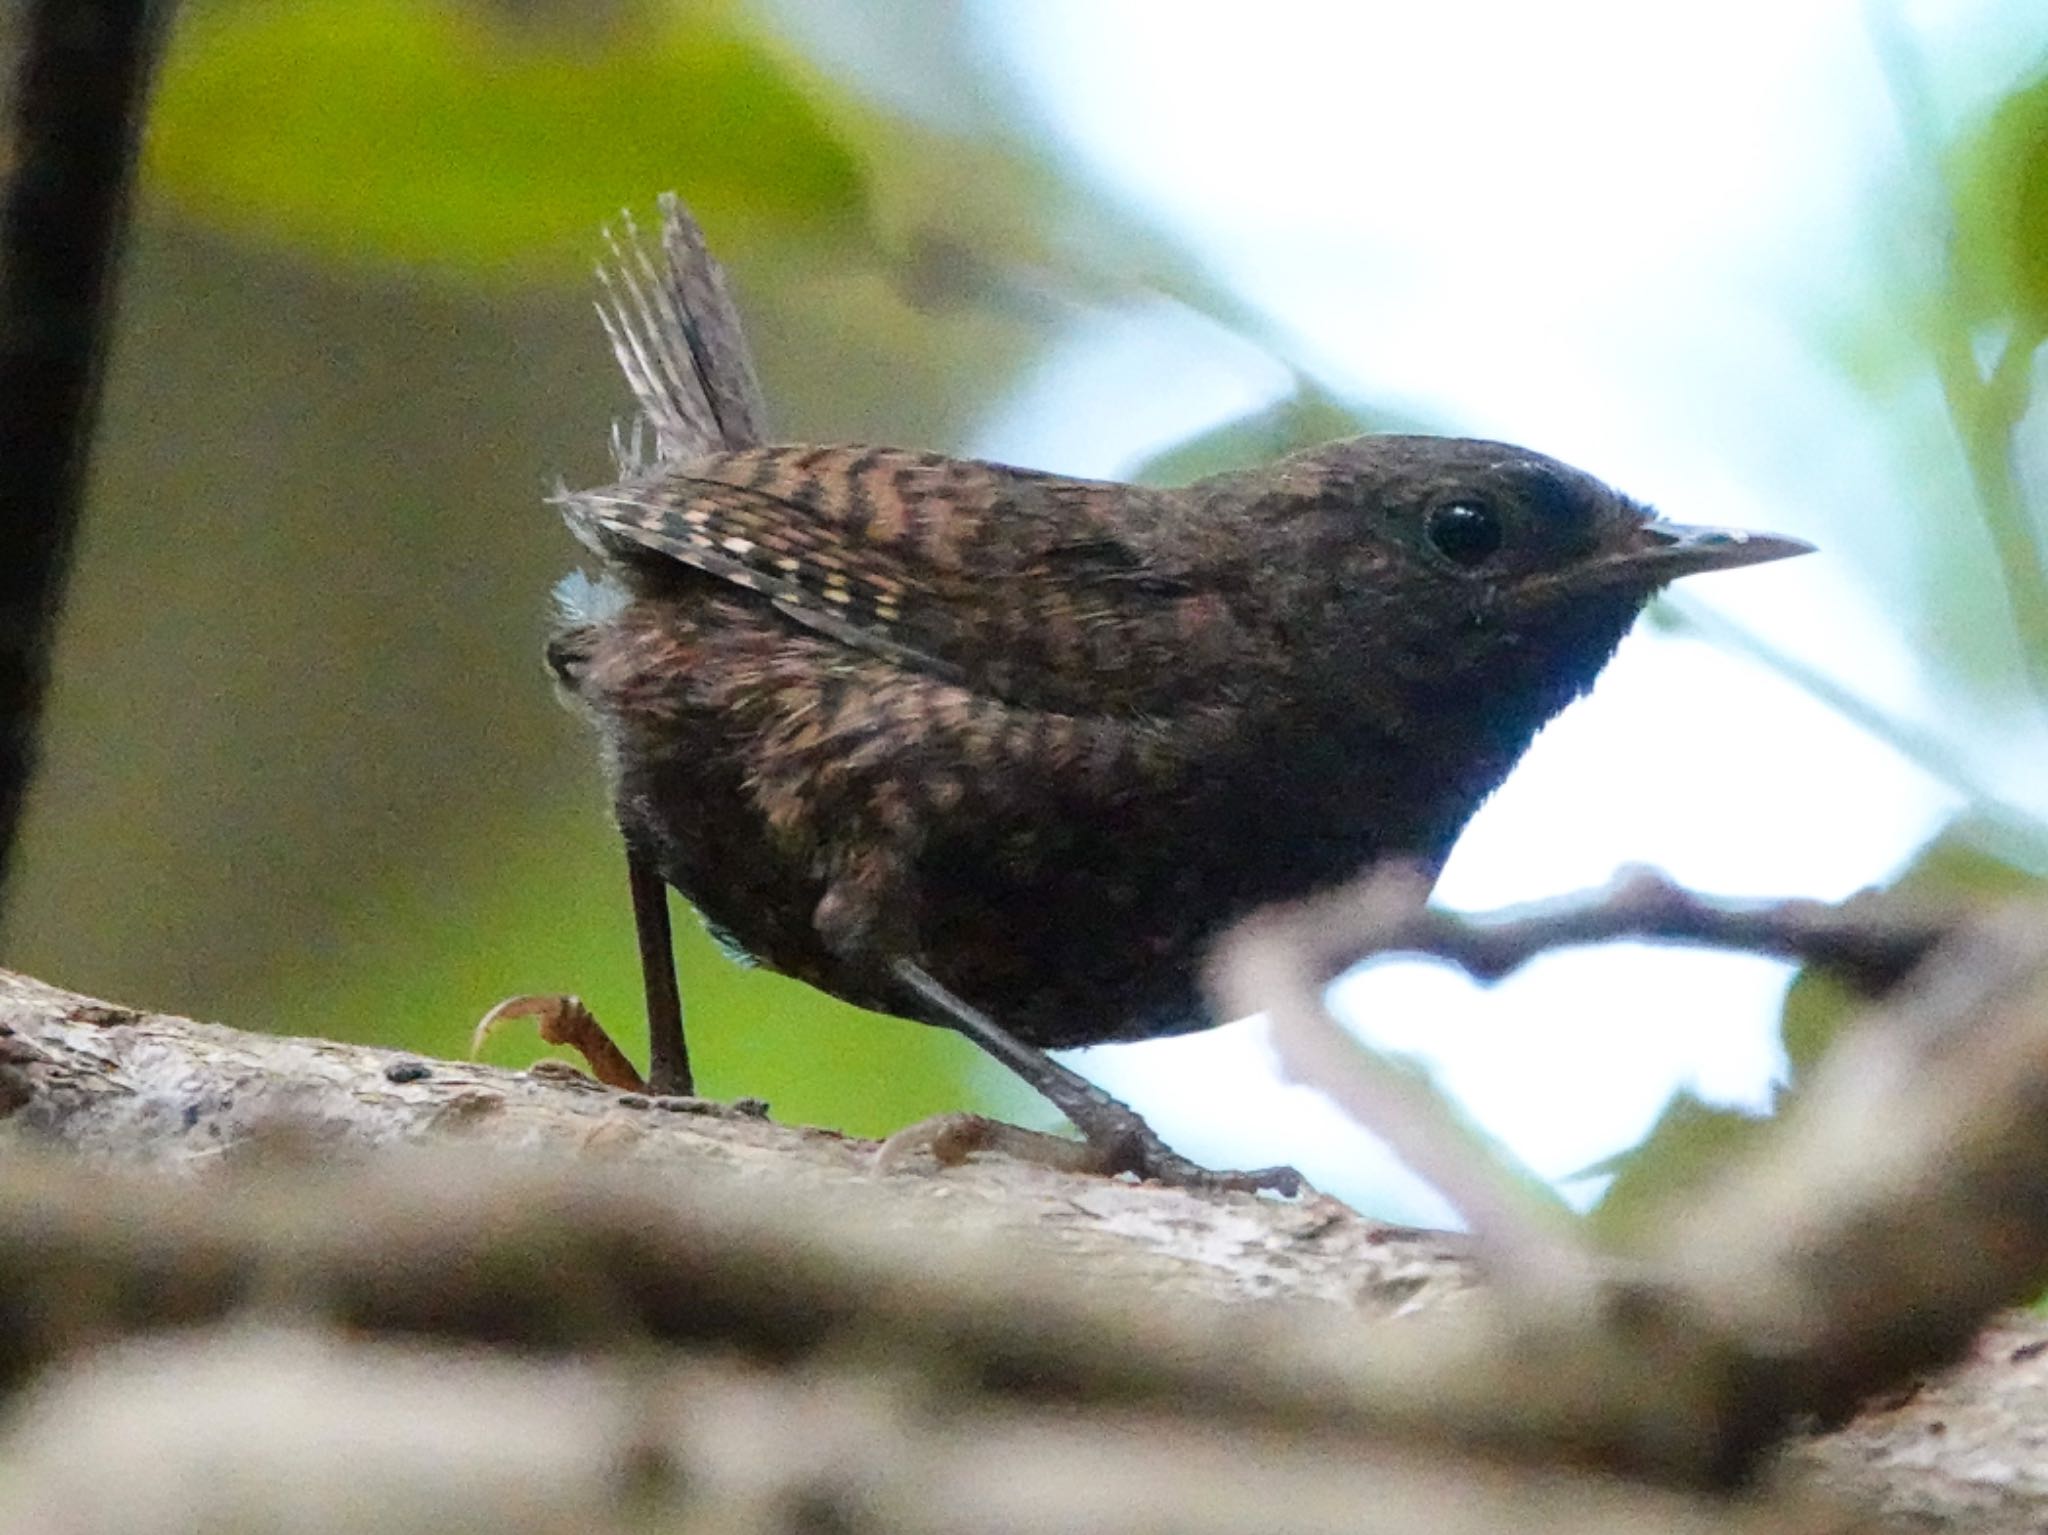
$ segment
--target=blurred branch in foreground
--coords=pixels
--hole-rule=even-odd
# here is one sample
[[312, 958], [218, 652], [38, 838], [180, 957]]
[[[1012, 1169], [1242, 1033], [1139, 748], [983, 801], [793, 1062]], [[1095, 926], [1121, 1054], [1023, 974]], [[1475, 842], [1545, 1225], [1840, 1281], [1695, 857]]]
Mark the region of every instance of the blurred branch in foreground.
[[[15, 1148], [72, 1146], [89, 1159], [11, 1156], [0, 1184], [0, 1267], [8, 1272], [0, 1379], [25, 1387], [0, 1450], [8, 1497], [63, 1498], [83, 1531], [198, 1519], [262, 1488], [268, 1517], [304, 1508], [337, 1443], [338, 1406], [377, 1393], [401, 1476], [347, 1489], [360, 1526], [546, 1528], [567, 1509], [596, 1529], [688, 1518], [734, 1529], [830, 1507], [839, 1528], [1123, 1528], [1212, 1529], [1266, 1527], [1433, 1529], [1517, 1513], [1528, 1528], [1863, 1528], [1785, 1484], [1735, 1501], [1802, 1421], [1834, 1422], [1960, 1355], [1993, 1312], [2048, 1281], [2048, 928], [2033, 905], [1942, 921], [1875, 897], [1844, 906], [1711, 902], [1641, 877], [1600, 895], [1481, 921], [1429, 914], [1397, 875], [1258, 921], [1222, 951], [1226, 989], [1266, 975], [1277, 1014], [1353, 957], [1392, 946], [1446, 951], [1489, 973], [1552, 944], [1643, 932], [1840, 961], [1882, 994], [1772, 1136], [1665, 1214], [1628, 1258], [1603, 1257], [1561, 1225], [1545, 1238], [1574, 1261], [1573, 1285], [1517, 1283], [1521, 1249], [1493, 1243], [1494, 1284], [1472, 1289], [1458, 1239], [1385, 1231], [1324, 1200], [1301, 1205], [1075, 1176], [992, 1158], [938, 1175], [877, 1176], [867, 1148], [695, 1101], [610, 1093], [562, 1073], [518, 1075], [309, 1041], [276, 1040], [109, 1007], [16, 978], [0, 986], [0, 1076]], [[1873, 1463], [1868, 1436], [1900, 1430], [1894, 1405], [1798, 1455], [1858, 1502], [1930, 1507], [1967, 1469]], [[2031, 1328], [1946, 1391], [1945, 1413], [2003, 1391], [2048, 1339]], [[2008, 1441], [2010, 1528], [2040, 1517], [2038, 1446]], [[122, 1446], [123, 1477], [87, 1476], [92, 1444]], [[548, 1404], [575, 1399], [577, 1431], [542, 1430]], [[108, 1354], [117, 1338], [185, 1329]]]
[[1427, 873], [1397, 865], [1379, 870], [1352, 887], [1254, 915], [1228, 934], [1212, 960], [1210, 984], [1220, 1015], [1266, 1012], [1283, 1069], [1296, 1082], [1320, 1088], [1392, 1146], [1412, 1168], [1431, 1180], [1466, 1220], [1506, 1278], [1564, 1278], [1585, 1265], [1584, 1244], [1566, 1239], [1553, 1217], [1566, 1210], [1542, 1185], [1518, 1177], [1421, 1077], [1354, 1041], [1324, 1005], [1324, 992], [1344, 971], [1378, 957], [1403, 953], [1436, 956], [1491, 984], [1555, 948], [1631, 938], [1732, 948], [1809, 961], [1835, 973], [1865, 993], [1886, 991], [1921, 964], [1945, 932], [1942, 923], [1892, 902], [1836, 907], [1813, 901], [1737, 901], [1697, 896], [1646, 870], [1625, 871], [1609, 889], [1482, 916], [1465, 916], [1429, 907]]

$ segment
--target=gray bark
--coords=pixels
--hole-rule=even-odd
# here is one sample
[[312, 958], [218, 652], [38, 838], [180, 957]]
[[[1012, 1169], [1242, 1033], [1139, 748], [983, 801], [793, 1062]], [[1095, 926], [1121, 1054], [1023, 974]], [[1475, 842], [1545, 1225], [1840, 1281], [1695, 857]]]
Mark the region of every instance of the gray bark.
[[[1577, 1443], [1559, 1406], [1602, 1386], [1615, 1315], [1566, 1296], [1560, 1308], [1478, 1283], [1463, 1239], [1387, 1228], [1337, 1206], [1137, 1186], [985, 1157], [958, 1168], [876, 1173], [871, 1145], [702, 1105], [622, 1096], [557, 1069], [521, 1073], [319, 1041], [275, 1038], [110, 1006], [0, 973], [1, 1264], [10, 1411], [0, 1435], [0, 1512], [9, 1528], [126, 1531], [229, 1525], [339, 1530], [766, 1529], [1851, 1529], [2039, 1529], [2048, 1519], [2048, 1328], [2016, 1316], [1986, 1332], [1961, 1370], [1788, 1448], [1747, 1496], [1654, 1474], [1616, 1474], [1611, 1402], [1589, 1408]], [[1623, 1404], [1665, 1434], [1687, 1435], [1686, 1348], [1670, 1357], [1671, 1401]]]

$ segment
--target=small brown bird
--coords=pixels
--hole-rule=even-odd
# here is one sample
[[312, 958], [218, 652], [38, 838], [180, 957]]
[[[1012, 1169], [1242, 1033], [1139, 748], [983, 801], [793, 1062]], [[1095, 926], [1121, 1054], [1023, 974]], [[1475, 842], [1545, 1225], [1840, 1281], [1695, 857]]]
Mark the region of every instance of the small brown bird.
[[[1195, 984], [1201, 954], [1221, 929], [1257, 906], [1329, 887], [1392, 855], [1440, 866], [1463, 825], [1556, 711], [1588, 688], [1650, 596], [1673, 578], [1806, 552], [1789, 538], [1669, 524], [1587, 474], [1528, 450], [1487, 441], [1388, 435], [1334, 442], [1262, 467], [1164, 491], [872, 446], [759, 446], [759, 407], [722, 286], [680, 208], [670, 206], [666, 270], [629, 264], [610, 330], [660, 444], [653, 464], [628, 459], [621, 483], [559, 498], [573, 531], [603, 562], [603, 582], [570, 585], [548, 663], [599, 728], [621, 829], [641, 868], [686, 894], [712, 926], [767, 966], [863, 1005], [966, 1028], [1053, 1097], [1116, 1166], [1181, 1170], [1135, 1118], [1038, 1052], [1208, 1027]], [[681, 1065], [680, 1026], [654, 1062]]]

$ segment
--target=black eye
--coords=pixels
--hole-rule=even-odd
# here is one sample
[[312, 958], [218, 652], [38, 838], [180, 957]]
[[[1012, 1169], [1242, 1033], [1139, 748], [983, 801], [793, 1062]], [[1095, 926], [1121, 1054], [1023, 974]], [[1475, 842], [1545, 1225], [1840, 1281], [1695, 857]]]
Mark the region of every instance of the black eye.
[[1425, 532], [1433, 548], [1454, 564], [1469, 567], [1482, 563], [1500, 549], [1504, 534], [1499, 516], [1492, 508], [1475, 502], [1454, 502], [1434, 508], [1426, 517]]

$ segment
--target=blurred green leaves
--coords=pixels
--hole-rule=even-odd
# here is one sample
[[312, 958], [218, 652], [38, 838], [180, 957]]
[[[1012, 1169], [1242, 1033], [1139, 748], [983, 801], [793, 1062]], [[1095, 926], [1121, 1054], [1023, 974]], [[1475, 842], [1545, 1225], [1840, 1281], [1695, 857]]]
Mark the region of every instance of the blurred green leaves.
[[[1918, 902], [1937, 912], [1989, 907], [2006, 900], [2038, 898], [2042, 889], [2039, 877], [2018, 867], [1998, 851], [2009, 838], [2000, 825], [1981, 825], [1966, 814], [1927, 845], [1889, 888], [1886, 896]], [[1869, 1002], [1826, 974], [1809, 970], [1801, 974], [1788, 992], [1783, 1013], [1783, 1038], [1794, 1082], [1808, 1073], [1845, 1025]]]
[[594, 229], [666, 188], [680, 188], [728, 252], [769, 237], [821, 234], [863, 218], [868, 193], [862, 166], [829, 125], [814, 96], [736, 22], [734, 5], [703, 4], [570, 25], [517, 25], [487, 10], [441, 0], [285, 0], [202, 9], [176, 30], [157, 93], [145, 171], [153, 188], [203, 220], [339, 256], [481, 270], [587, 263]]
[[[1582, 1176], [1613, 1175], [1613, 1181], [1592, 1214], [1597, 1231], [1623, 1238], [1660, 1209], [1669, 1212], [1669, 1194], [1744, 1153], [1772, 1129], [1769, 1119], [1706, 1103], [1689, 1092], [1679, 1092], [1639, 1145], [1586, 1170]], [[1998, 844], [1998, 827], [1977, 827], [1966, 818], [1944, 831], [1885, 892], [1883, 898], [1917, 901], [1938, 912], [1991, 906], [2004, 900], [2039, 896], [2041, 882], [1988, 850]], [[1797, 1091], [1846, 1027], [1875, 1003], [1826, 972], [1808, 969], [1796, 977], [1786, 996], [1780, 1026], [1790, 1074], [1780, 1093]]]
[[[2018, 465], [2017, 430], [2032, 406], [2035, 355], [2048, 331], [2048, 140], [2048, 73], [2035, 72], [1947, 145], [1920, 143], [1929, 180], [1945, 186], [1952, 229], [1930, 340], [1933, 361], [1983, 528], [1995, 554], [2020, 664], [2035, 709], [2048, 707], [2048, 529], [2029, 500]], [[1916, 60], [1894, 56], [1889, 63], [1902, 117], [1925, 133], [1928, 115]]]
[[1609, 1176], [1612, 1180], [1588, 1217], [1592, 1231], [1604, 1239], [1622, 1243], [1649, 1220], [1670, 1215], [1674, 1191], [1702, 1182], [1768, 1130], [1769, 1121], [1740, 1111], [1710, 1104], [1684, 1090], [1675, 1093], [1640, 1144], [1579, 1171], [1573, 1179]]
[[1950, 177], [1958, 213], [1955, 257], [1959, 281], [1956, 297], [1968, 321], [2009, 324], [2022, 345], [2048, 334], [2048, 73], [2040, 74], [2006, 96], [1953, 150]]

